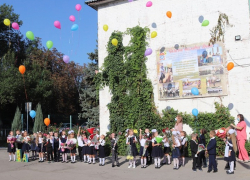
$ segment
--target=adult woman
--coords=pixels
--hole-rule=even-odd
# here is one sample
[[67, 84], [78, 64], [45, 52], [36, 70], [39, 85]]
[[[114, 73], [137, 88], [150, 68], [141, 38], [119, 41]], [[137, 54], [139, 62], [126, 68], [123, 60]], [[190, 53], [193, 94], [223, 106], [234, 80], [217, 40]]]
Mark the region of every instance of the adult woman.
[[183, 125], [182, 120], [183, 122], [182, 117], [183, 116], [177, 115], [178, 116], [174, 119], [176, 120], [175, 127], [171, 130], [174, 131], [179, 131], [179, 132], [183, 131]]
[[246, 124], [244, 120], [244, 116], [242, 114], [238, 114], [237, 117], [237, 119], [239, 122], [236, 127], [234, 124], [231, 124], [231, 126], [235, 128], [237, 132], [237, 142], [239, 153], [239, 161], [249, 162], [247, 161], [249, 161], [249, 157], [247, 152], [245, 148], [245, 143], [247, 139], [246, 130]]

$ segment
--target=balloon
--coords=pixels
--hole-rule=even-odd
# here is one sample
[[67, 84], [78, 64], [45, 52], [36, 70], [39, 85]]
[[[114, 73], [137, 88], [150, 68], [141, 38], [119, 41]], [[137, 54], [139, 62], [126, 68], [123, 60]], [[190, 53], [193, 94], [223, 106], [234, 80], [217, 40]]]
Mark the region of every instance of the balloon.
[[36, 114], [37, 113], [33, 110], [31, 110], [30, 113], [29, 113], [33, 120], [34, 117], [35, 119]]
[[154, 30], [151, 34], [151, 38], [155, 38], [157, 36], [157, 32], [155, 31]]
[[10, 20], [8, 19], [4, 19], [4, 23], [6, 26], [10, 26]]
[[109, 29], [108, 25], [105, 24], [103, 27], [104, 32], [105, 31], [108, 31], [108, 27]]
[[234, 63], [230, 62], [227, 64], [227, 67], [228, 71], [232, 70], [234, 67]]
[[18, 23], [14, 22], [12, 24], [12, 28], [16, 30], [19, 30], [19, 26]]
[[152, 2], [150, 1], [149, 0], [146, 4], [146, 7], [151, 7], [152, 6]]
[[20, 65], [19, 68], [19, 72], [22, 74], [24, 74], [26, 70], [25, 66], [24, 65]]
[[202, 26], [208, 26], [209, 25], [209, 21], [208, 20], [204, 20], [202, 23]]
[[74, 22], [75, 21], [75, 17], [72, 15], [69, 17], [70, 21]]
[[151, 27], [152, 25], [152, 28], [157, 28], [157, 24], [156, 23], [152, 23]]
[[73, 24], [71, 28], [72, 31], [74, 31], [78, 30], [78, 25], [77, 24]]
[[199, 95], [199, 91], [198, 88], [194, 87], [191, 89], [191, 93], [194, 95]]
[[234, 106], [233, 103], [229, 103], [228, 105], [228, 109], [231, 110], [232, 110]]
[[167, 15], [168, 18], [171, 18], [172, 16], [172, 12], [171, 11], [167, 11], [166, 15]]
[[176, 43], [174, 47], [177, 51], [179, 49], [179, 45], [177, 44]]
[[151, 55], [152, 54], [152, 50], [153, 49], [150, 48], [146, 49], [146, 50], [144, 55], [147, 56]]
[[79, 11], [80, 11], [82, 7], [81, 6], [80, 4], [77, 4], [75, 7], [76, 10]]
[[44, 120], [44, 124], [47, 126], [49, 126], [50, 122], [50, 119], [49, 118], [45, 118]]
[[26, 37], [31, 40], [34, 40], [34, 35], [32, 31], [27, 31], [26, 33]]
[[160, 53], [163, 53], [165, 51], [165, 47], [163, 47], [160, 49]]
[[197, 109], [193, 109], [192, 112], [192, 113], [194, 116], [198, 116], [198, 112], [199, 113]]
[[93, 134], [95, 129], [93, 126], [92, 128], [88, 128], [87, 131], [91, 134]]
[[63, 61], [67, 64], [68, 64], [70, 60], [69, 56], [65, 55], [63, 57]]
[[59, 21], [55, 21], [54, 24], [55, 27], [59, 29], [61, 29], [61, 25]]
[[48, 49], [51, 49], [53, 46], [53, 42], [49, 40], [50, 41], [47, 41], [46, 45]]
[[198, 19], [200, 23], [202, 23], [204, 19], [204, 17], [203, 16], [199, 16], [199, 19]]
[[116, 39], [112, 39], [112, 44], [115, 46], [117, 46], [118, 42], [118, 40]]

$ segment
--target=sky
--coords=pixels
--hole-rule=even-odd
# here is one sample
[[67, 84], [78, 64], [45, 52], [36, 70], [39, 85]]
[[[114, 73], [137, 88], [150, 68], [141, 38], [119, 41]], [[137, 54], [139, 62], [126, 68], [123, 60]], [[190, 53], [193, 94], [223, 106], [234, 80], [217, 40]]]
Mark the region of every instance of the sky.
[[[85, 0], [4, 0], [0, 5], [4, 3], [8, 5], [12, 5], [14, 9], [14, 12], [20, 15], [19, 19], [23, 21], [23, 24], [20, 28], [21, 33], [25, 35], [27, 31], [32, 31], [36, 37], [40, 37], [42, 39], [42, 43], [46, 48], [46, 43], [49, 39], [53, 42], [53, 46], [60, 52], [69, 56], [71, 61], [74, 61], [79, 64], [82, 65], [89, 62], [87, 53], [93, 52], [96, 47], [97, 33], [97, 11], [84, 4]], [[59, 20], [61, 24], [61, 29], [54, 28], [54, 21]], [[79, 28], [77, 31], [72, 32], [70, 27], [74, 24], [78, 24]], [[74, 15], [76, 20], [73, 24], [69, 19], [70, 15]], [[82, 8], [79, 12], [75, 9], [76, 4], [81, 4]]]

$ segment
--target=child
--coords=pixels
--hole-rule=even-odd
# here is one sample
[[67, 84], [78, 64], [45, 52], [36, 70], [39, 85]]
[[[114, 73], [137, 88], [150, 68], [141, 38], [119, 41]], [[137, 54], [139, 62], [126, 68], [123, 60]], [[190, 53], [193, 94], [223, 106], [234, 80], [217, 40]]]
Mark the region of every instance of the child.
[[126, 139], [126, 144], [129, 145], [130, 145], [131, 150], [131, 154], [133, 157], [133, 163], [132, 160], [129, 160], [129, 164], [128, 168], [131, 168], [133, 166], [134, 169], [136, 167], [135, 163], [136, 161], [136, 157], [138, 153], [137, 150], [135, 142], [136, 144], [137, 142], [137, 140], [132, 129], [131, 128], [128, 132], [128, 137]]
[[218, 172], [216, 160], [216, 141], [215, 136], [216, 134], [214, 130], [213, 130], [211, 131], [210, 132], [210, 138], [211, 138], [207, 146], [206, 151], [208, 152], [209, 156], [209, 164], [208, 171], [206, 172], [210, 173], [212, 170], [213, 167], [214, 171], [213, 170], [214, 173]]
[[148, 145], [146, 145], [147, 140], [146, 137], [145, 139], [146, 135], [142, 135], [141, 133], [142, 131], [140, 128], [140, 151], [139, 155], [141, 156], [141, 168], [146, 168], [148, 153], [148, 149], [147, 151]]
[[179, 162], [180, 152], [180, 148], [179, 148], [181, 145], [179, 139], [179, 133], [180, 135], [179, 131], [172, 131], [172, 140], [173, 144], [172, 145], [173, 149], [172, 154], [174, 164], [174, 168], [172, 169], [177, 170], [179, 169]]
[[54, 141], [54, 147], [53, 145], [54, 149], [54, 160], [55, 162], [59, 162], [60, 155], [59, 142], [58, 134], [56, 131], [54, 134], [54, 138], [53, 143]]
[[[169, 142], [169, 140], [165, 135], [163, 139], [164, 145], [164, 157], [163, 164], [171, 165], [169, 164], [171, 164], [170, 159], [170, 155], [168, 154], [172, 151], [171, 150]], [[166, 157], [168, 159], [168, 163], [166, 163]]]
[[81, 125], [78, 130], [77, 138], [78, 144], [78, 151], [79, 157], [81, 162], [83, 162], [82, 156], [83, 158], [83, 152], [82, 152], [84, 144], [83, 145], [83, 140], [81, 135], [80, 134]]
[[237, 147], [235, 134], [235, 130], [231, 129], [227, 132], [227, 141], [226, 139], [224, 140], [226, 144], [225, 148], [225, 152], [224, 159], [225, 161], [229, 162], [230, 170], [229, 170], [225, 173], [230, 174], [234, 174], [234, 162], [236, 161], [235, 154], [236, 150], [237, 152]]
[[116, 161], [116, 166], [119, 167], [118, 154], [117, 149], [118, 151], [118, 144], [116, 143], [115, 134], [116, 133], [112, 133], [110, 136], [111, 140], [112, 156], [112, 167], [115, 167], [114, 163], [115, 164]]
[[91, 164], [91, 160], [93, 159], [93, 164], [95, 164], [95, 158], [94, 153], [95, 143], [93, 142], [92, 141], [94, 137], [93, 134], [89, 136], [88, 144], [89, 148], [88, 155], [89, 155], [89, 159], [88, 163]]
[[53, 153], [52, 155], [53, 147], [53, 139], [52, 141], [53, 136], [52, 138], [48, 133], [47, 137], [46, 141], [47, 141], [45, 145], [46, 146], [48, 161], [48, 163], [51, 163], [51, 159], [53, 162]]
[[201, 172], [202, 170], [200, 164], [200, 162], [198, 156], [199, 152], [198, 151], [198, 143], [196, 141], [197, 137], [196, 134], [193, 133], [191, 136], [192, 140], [191, 138], [190, 145], [190, 149], [192, 154], [193, 162], [192, 170], [195, 172], [196, 172], [196, 166], [198, 163], [198, 167]]
[[181, 141], [181, 147], [180, 151], [182, 163], [183, 168], [185, 165], [185, 155], [187, 144], [186, 132], [185, 131], [181, 131], [180, 136], [181, 134], [181, 139], [180, 137]]
[[99, 145], [99, 166], [104, 166], [105, 162], [105, 136], [103, 135], [100, 136]]
[[44, 162], [43, 155], [44, 150], [45, 152], [45, 145], [44, 147], [45, 143], [43, 141], [43, 136], [41, 132], [40, 133], [39, 131], [38, 136], [36, 139], [36, 145], [38, 148], [39, 157], [39, 161], [37, 162]]
[[26, 156], [26, 160], [30, 159], [29, 158], [29, 154], [30, 146], [29, 147], [30, 138], [27, 133], [27, 132], [26, 130], [23, 134], [23, 143], [22, 150], [25, 154]]
[[62, 153], [62, 163], [66, 162], [67, 163], [68, 163], [67, 158], [68, 149], [66, 148], [66, 144], [67, 138], [66, 133], [64, 130], [61, 132], [61, 136], [59, 140], [59, 145], [60, 153]]
[[77, 141], [75, 137], [74, 137], [75, 135], [73, 130], [72, 130], [67, 133], [69, 134], [66, 144], [71, 146], [70, 147], [70, 149], [69, 147], [71, 159], [71, 163], [75, 163], [76, 146]]
[[158, 133], [156, 129], [153, 129], [152, 132], [153, 132], [153, 136], [154, 138], [152, 140], [152, 156], [154, 157], [155, 167], [156, 169], [161, 167], [161, 157], [163, 157], [163, 152], [161, 143], [157, 143], [156, 138], [158, 135]]
[[[203, 144], [204, 146], [205, 147], [206, 147], [206, 143], [205, 136], [203, 136], [207, 133], [205, 129], [204, 128], [200, 130], [200, 138], [199, 136], [198, 142], [199, 144]], [[203, 168], [206, 168], [207, 166], [205, 154], [205, 151], [201, 151], [199, 154], [200, 165], [202, 165], [203, 162]]]
[[[17, 149], [21, 150], [22, 148], [22, 142], [18, 141], [17, 142]], [[18, 130], [16, 130], [16, 139], [20, 139], [21, 137], [20, 131]]]
[[15, 154], [16, 150], [15, 143], [14, 137], [15, 138], [13, 135], [13, 131], [10, 131], [8, 136], [7, 139], [8, 147], [8, 151], [6, 152], [9, 152], [9, 161], [12, 161], [11, 154], [13, 154], [13, 161], [15, 161]]
[[83, 144], [82, 154], [84, 159], [84, 163], [88, 163], [88, 140], [86, 136], [86, 134], [82, 134], [82, 138]]
[[37, 133], [33, 133], [33, 135], [31, 137], [31, 146], [32, 156], [32, 160], [35, 160], [36, 158], [36, 149], [37, 151], [36, 141]]

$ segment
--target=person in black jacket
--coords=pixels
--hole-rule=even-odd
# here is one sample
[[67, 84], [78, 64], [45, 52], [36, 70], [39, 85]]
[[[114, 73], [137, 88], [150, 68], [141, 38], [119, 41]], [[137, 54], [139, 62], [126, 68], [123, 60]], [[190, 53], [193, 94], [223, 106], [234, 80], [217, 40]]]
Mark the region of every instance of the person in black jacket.
[[117, 150], [118, 152], [118, 145], [115, 138], [115, 133], [113, 133], [110, 135], [111, 141], [112, 156], [112, 167], [115, 167], [114, 163], [115, 164], [116, 161], [116, 166], [119, 167], [118, 154]]
[[60, 155], [59, 146], [59, 139], [58, 134], [56, 131], [54, 134], [54, 160], [55, 162], [59, 162]]
[[206, 151], [208, 152], [209, 156], [209, 164], [208, 171], [206, 172], [210, 173], [212, 170], [213, 167], [214, 171], [213, 170], [214, 173], [218, 172], [216, 160], [216, 144], [217, 146], [215, 136], [216, 134], [214, 130], [213, 130], [211, 131], [210, 132], [210, 138], [211, 138], [207, 146]]
[[190, 142], [190, 147], [192, 155], [193, 161], [193, 165], [192, 170], [195, 171], [196, 171], [196, 164], [198, 168], [201, 172], [202, 170], [200, 163], [198, 153], [199, 155], [198, 148], [198, 143], [196, 141], [196, 134], [193, 133], [191, 136], [192, 140]]
[[149, 160], [147, 156], [147, 165], [153, 164], [152, 163], [152, 140], [151, 142], [152, 138], [152, 135], [149, 130], [150, 129], [145, 129], [145, 133], [147, 137], [146, 137], [148, 141], [149, 139], [149, 145], [147, 149], [148, 152]]
[[[200, 135], [198, 141], [199, 144], [203, 144], [204, 146], [205, 147], [206, 147], [206, 143], [205, 134], [207, 133], [205, 129], [204, 128], [200, 130]], [[206, 168], [207, 166], [205, 154], [205, 151], [201, 151], [199, 154], [200, 165], [201, 163], [201, 166], [203, 162], [203, 168]]]
[[48, 159], [48, 163], [51, 163], [51, 159], [53, 162], [53, 153], [52, 155], [53, 147], [53, 141], [50, 135], [48, 133], [47, 138], [47, 143], [45, 144], [47, 152]]

